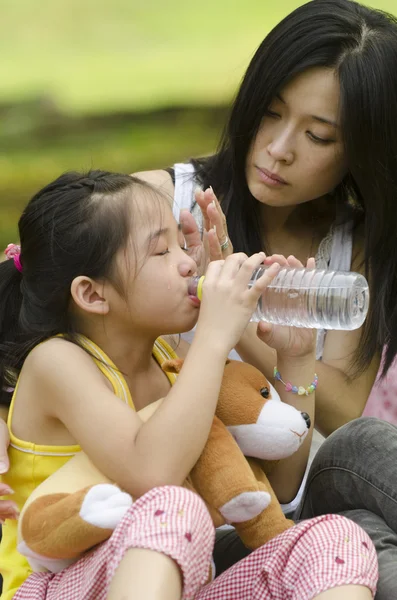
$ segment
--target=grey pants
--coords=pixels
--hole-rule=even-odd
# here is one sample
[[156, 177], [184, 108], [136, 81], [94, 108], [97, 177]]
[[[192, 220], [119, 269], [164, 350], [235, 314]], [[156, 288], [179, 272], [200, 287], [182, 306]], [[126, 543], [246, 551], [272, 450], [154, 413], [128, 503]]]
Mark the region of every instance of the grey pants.
[[380, 575], [376, 600], [397, 600], [397, 428], [386, 422], [373, 418], [361, 418], [347, 424], [332, 434], [319, 449], [310, 470], [302, 503], [296, 518], [304, 519], [327, 513], [337, 513], [342, 514], [359, 524], [366, 531], [373, 541], [377, 549]]
[[[381, 420], [370, 418], [360, 418], [346, 425], [334, 433], [323, 443], [315, 457], [310, 470], [301, 506], [295, 516], [295, 520], [301, 520], [329, 513], [339, 513], [351, 519], [365, 529], [375, 544], [378, 555], [380, 575], [376, 600], [397, 600], [397, 428]], [[234, 531], [218, 532], [214, 556], [218, 574], [249, 553], [240, 541]]]

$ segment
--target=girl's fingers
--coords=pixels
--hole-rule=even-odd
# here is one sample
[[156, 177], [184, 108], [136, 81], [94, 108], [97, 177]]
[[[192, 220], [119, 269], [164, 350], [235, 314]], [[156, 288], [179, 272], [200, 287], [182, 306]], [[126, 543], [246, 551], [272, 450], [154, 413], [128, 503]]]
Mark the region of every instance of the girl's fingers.
[[[263, 264], [263, 262], [265, 255], [262, 251], [253, 255], [247, 259], [243, 262], [236, 278], [236, 282], [238, 280], [240, 284], [248, 287], [248, 285], [252, 277], [252, 274], [255, 269]], [[270, 279], [274, 276], [270, 275]], [[266, 271], [271, 269], [269, 267]], [[259, 278], [261, 281], [262, 277]], [[253, 288], [256, 286], [254, 284]]]
[[[236, 284], [238, 281], [238, 276], [242, 270], [247, 269], [246, 263], [250, 264], [250, 259], [248, 259], [247, 255], [243, 253], [237, 253], [228, 257], [224, 262], [222, 270], [222, 276], [228, 279], [232, 278], [236, 280]], [[251, 275], [254, 267], [248, 270], [249, 275]], [[246, 284], [248, 285], [249, 278]]]
[[279, 263], [273, 263], [267, 268], [261, 276], [255, 282], [250, 291], [252, 294], [257, 295], [263, 292], [266, 288], [273, 280], [279, 272], [281, 267]]

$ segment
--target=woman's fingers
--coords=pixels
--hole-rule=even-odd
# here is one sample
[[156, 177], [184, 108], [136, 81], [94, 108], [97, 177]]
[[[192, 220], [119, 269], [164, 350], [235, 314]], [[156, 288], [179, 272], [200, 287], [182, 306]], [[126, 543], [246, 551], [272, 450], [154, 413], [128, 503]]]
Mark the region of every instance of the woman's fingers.
[[214, 229], [216, 232], [223, 258], [225, 258], [233, 253], [233, 247], [228, 236], [226, 218], [222, 210], [218, 200], [211, 187], [204, 191], [200, 190], [196, 190], [195, 196], [198, 204], [202, 212], [204, 221], [204, 226], [207, 231]]
[[[295, 257], [296, 256], [291, 255], [286, 258], [282, 255], [274, 254], [267, 257], [264, 262], [265, 265], [270, 265], [276, 262], [283, 266], [294, 268], [304, 268], [304, 266], [300, 260]], [[308, 269], [315, 269], [315, 258], [312, 257], [307, 260], [306, 267]]]
[[207, 234], [208, 245], [209, 253], [209, 257], [211, 261], [216, 260], [221, 260], [223, 257], [222, 251], [216, 231], [214, 229], [210, 229]]
[[202, 245], [201, 235], [196, 222], [192, 214], [188, 210], [184, 209], [180, 213], [180, 222], [182, 234], [183, 234], [188, 248], [200, 246]]
[[203, 217], [203, 221], [204, 229], [208, 231], [211, 229], [211, 225], [209, 217], [207, 213], [207, 209], [208, 205], [211, 201], [211, 196], [206, 196], [204, 191], [199, 188], [195, 192], [195, 199], [201, 210]]
[[306, 268], [309, 269], [314, 269], [316, 268], [315, 259], [314, 257], [310, 257], [309, 259], [308, 257]]
[[282, 255], [278, 254], [275, 254], [268, 256], [264, 259], [264, 263], [267, 267], [275, 263], [277, 263], [281, 266], [288, 266], [288, 262], [286, 258]]

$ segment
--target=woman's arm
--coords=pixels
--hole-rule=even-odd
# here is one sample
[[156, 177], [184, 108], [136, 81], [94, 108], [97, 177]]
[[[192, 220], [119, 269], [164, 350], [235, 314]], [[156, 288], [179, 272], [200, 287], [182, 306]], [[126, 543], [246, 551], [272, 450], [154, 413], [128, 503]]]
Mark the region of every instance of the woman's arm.
[[[319, 377], [319, 383], [316, 393], [316, 428], [325, 436], [329, 435], [341, 426], [352, 420], [361, 416], [364, 409], [376, 377], [380, 362], [380, 356], [375, 356], [370, 365], [356, 377], [352, 368], [352, 361], [361, 341], [362, 328], [352, 331], [329, 331], [326, 336], [323, 352], [322, 360], [316, 362], [316, 371]], [[274, 350], [262, 342], [256, 335], [256, 325], [250, 324], [236, 348], [243, 360], [252, 364], [264, 373], [267, 378], [272, 377], [275, 358]], [[352, 270], [363, 274], [363, 242], [362, 233], [359, 229], [356, 233], [353, 253]]]
[[[316, 392], [316, 427], [322, 434], [327, 436], [344, 424], [356, 418], [360, 417], [364, 409], [379, 367], [379, 358], [375, 357], [369, 367], [357, 377], [351, 378], [351, 360], [360, 340], [361, 330], [345, 332], [331, 332], [327, 334], [322, 361], [316, 361], [315, 368], [319, 378], [319, 383]], [[236, 348], [242, 359], [251, 364], [263, 372], [267, 378], [273, 378], [273, 369], [276, 363], [276, 354], [274, 350], [259, 340], [256, 334], [256, 324], [250, 324]]]

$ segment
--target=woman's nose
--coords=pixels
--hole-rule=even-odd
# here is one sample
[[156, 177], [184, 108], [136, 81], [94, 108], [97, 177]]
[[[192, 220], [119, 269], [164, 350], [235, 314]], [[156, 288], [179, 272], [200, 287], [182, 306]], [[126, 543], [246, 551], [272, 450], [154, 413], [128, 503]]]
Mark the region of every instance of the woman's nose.
[[286, 132], [284, 132], [279, 135], [274, 137], [267, 147], [267, 150], [269, 154], [275, 161], [279, 162], [283, 162], [287, 164], [291, 164], [294, 159], [294, 153], [292, 145], [292, 141]]

